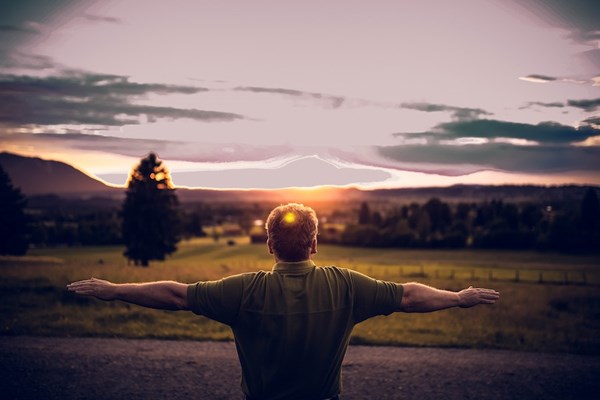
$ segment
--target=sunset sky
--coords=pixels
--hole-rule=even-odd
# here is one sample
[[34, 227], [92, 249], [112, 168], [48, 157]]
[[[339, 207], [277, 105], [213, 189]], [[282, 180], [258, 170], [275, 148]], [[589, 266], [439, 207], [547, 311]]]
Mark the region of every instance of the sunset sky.
[[176, 185], [218, 188], [266, 188], [357, 185], [364, 188], [434, 186], [458, 184], [547, 184], [580, 183], [600, 184], [600, 1], [526, 0], [283, 1], [207, 1], [189, 0], [115, 1], [1, 1], [0, 5], [0, 151], [63, 161], [114, 184], [123, 184], [131, 167], [151, 150], [166, 161]]

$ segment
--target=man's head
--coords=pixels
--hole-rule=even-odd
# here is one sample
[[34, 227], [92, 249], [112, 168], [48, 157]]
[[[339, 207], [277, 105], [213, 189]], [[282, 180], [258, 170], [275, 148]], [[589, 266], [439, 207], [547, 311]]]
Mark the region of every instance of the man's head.
[[275, 255], [276, 259], [289, 262], [302, 261], [310, 258], [310, 254], [316, 253], [316, 238], [318, 230], [318, 222], [316, 214], [312, 208], [296, 203], [290, 203], [286, 205], [282, 205], [272, 210], [267, 219], [265, 226], [268, 237], [268, 246], [271, 253]]

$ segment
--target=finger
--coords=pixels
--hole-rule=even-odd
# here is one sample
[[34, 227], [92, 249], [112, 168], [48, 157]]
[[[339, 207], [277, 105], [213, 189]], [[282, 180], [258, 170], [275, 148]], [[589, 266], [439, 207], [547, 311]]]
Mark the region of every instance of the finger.
[[76, 289], [70, 290], [77, 294], [84, 295], [93, 295], [93, 291], [91, 289], [87, 288], [80, 288]]
[[492, 292], [487, 292], [480, 294], [485, 297], [492, 297], [496, 298], [499, 297], [499, 294]]
[[67, 286], [76, 286], [84, 284], [88, 284], [93, 282], [93, 278], [91, 279], [87, 279], [73, 282]]
[[88, 284], [87, 282], [78, 282], [76, 283], [75, 283], [68, 285], [67, 286], [68, 289], [74, 289], [79, 288]]

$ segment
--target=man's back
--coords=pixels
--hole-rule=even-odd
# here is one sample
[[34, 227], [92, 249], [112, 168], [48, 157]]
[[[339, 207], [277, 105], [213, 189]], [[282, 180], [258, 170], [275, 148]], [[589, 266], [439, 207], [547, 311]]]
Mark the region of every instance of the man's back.
[[402, 285], [375, 280], [353, 271], [334, 267], [315, 267], [312, 261], [298, 262], [278, 262], [271, 272], [259, 272], [234, 276], [218, 281], [189, 285], [188, 300], [193, 311], [232, 326], [242, 367], [244, 392], [251, 398], [286, 399], [326, 398], [338, 394], [341, 389], [341, 366], [353, 326], [358, 322], [375, 315], [388, 314], [399, 309], [402, 296]]
[[413, 282], [404, 284], [380, 281], [347, 269], [332, 267], [316, 267], [311, 260], [317, 249], [318, 220], [313, 209], [299, 204], [292, 203], [277, 207], [270, 213], [265, 226], [268, 238], [266, 246], [277, 262], [272, 270], [238, 275], [211, 282], [200, 282], [190, 285], [171, 281], [151, 282], [139, 284], [118, 284], [94, 278], [71, 283], [67, 286], [70, 291], [107, 300], [117, 299], [152, 308], [175, 310], [189, 310], [229, 325], [233, 329], [242, 369], [242, 388], [249, 399], [325, 399], [341, 392], [341, 363], [347, 347], [352, 326], [372, 316], [398, 311], [411, 312], [430, 312], [452, 307], [472, 307], [479, 304], [493, 304], [499, 297], [499, 293], [491, 289], [469, 287], [458, 292], [442, 290]]

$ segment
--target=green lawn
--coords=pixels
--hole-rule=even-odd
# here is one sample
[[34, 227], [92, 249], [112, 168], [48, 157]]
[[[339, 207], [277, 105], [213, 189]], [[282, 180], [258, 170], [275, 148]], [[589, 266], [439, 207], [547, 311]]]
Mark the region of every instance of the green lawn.
[[[600, 257], [528, 252], [403, 250], [390, 249], [382, 250], [320, 245], [315, 261], [321, 265], [336, 265], [355, 269], [378, 278], [401, 282], [418, 281], [441, 288], [456, 290], [470, 285], [492, 287], [501, 292], [501, 300], [493, 306], [482, 306], [471, 309], [454, 309], [428, 314], [396, 314], [386, 317], [377, 317], [358, 325], [354, 331], [353, 342], [370, 344], [499, 348], [532, 351], [559, 351], [600, 354]], [[203, 340], [227, 340], [232, 338], [228, 327], [187, 312], [173, 312], [150, 310], [120, 302], [106, 303], [67, 292], [64, 287], [68, 282], [93, 276], [119, 282], [137, 282], [157, 280], [176, 280], [184, 282], [213, 279], [236, 273], [271, 268], [273, 261], [263, 245], [252, 245], [243, 239], [237, 239], [235, 246], [227, 246], [224, 241], [216, 243], [207, 238], [181, 244], [178, 252], [166, 261], [153, 263], [147, 268], [130, 266], [122, 256], [122, 247], [105, 247], [34, 249], [25, 257], [0, 257], [0, 328], [3, 335], [94, 336], [148, 338], [179, 338]]]

